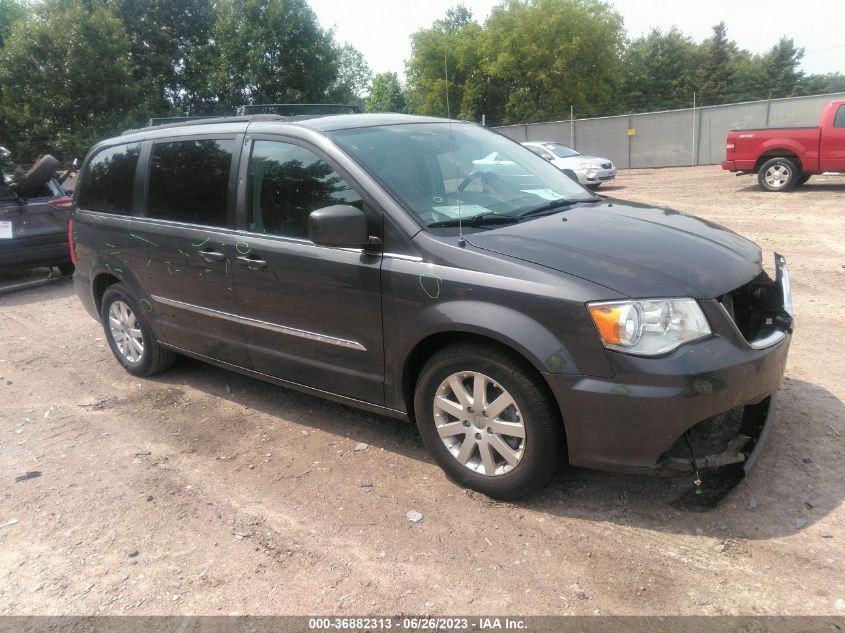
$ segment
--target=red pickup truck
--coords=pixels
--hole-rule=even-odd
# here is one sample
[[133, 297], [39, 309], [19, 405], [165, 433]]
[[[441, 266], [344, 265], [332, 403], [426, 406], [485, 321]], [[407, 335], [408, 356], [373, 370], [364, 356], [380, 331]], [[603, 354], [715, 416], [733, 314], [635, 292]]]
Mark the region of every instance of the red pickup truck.
[[814, 174], [825, 172], [845, 172], [845, 101], [833, 101], [826, 106], [817, 127], [770, 128], [733, 130], [728, 134], [726, 146], [726, 159], [721, 163], [722, 169], [742, 173], [757, 173], [759, 186], [764, 190], [775, 192], [786, 191], [803, 184]]

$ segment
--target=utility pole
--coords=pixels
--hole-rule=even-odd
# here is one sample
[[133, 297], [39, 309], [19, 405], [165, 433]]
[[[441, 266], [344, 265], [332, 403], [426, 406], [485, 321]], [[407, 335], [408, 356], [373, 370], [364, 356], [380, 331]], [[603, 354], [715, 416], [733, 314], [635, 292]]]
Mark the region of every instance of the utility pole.
[[575, 141], [574, 118], [574, 105], [570, 105], [570, 146], [575, 149]]

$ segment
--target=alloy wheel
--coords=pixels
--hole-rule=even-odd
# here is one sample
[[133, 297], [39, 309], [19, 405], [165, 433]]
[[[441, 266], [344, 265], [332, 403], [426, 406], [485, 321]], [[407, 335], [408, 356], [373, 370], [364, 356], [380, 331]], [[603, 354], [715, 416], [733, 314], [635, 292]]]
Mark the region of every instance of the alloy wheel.
[[131, 308], [124, 301], [116, 300], [110, 305], [108, 315], [110, 331], [117, 348], [125, 359], [132, 363], [139, 363], [144, 354], [144, 344], [143, 335], [136, 317]]
[[512, 471], [520, 462], [525, 453], [526, 431], [522, 415], [514, 399], [508, 391], [493, 379], [481, 373], [472, 371], [464, 371], [451, 374], [439, 386], [434, 394], [433, 410], [436, 429], [445, 446], [456, 460], [471, 471], [488, 476], [500, 476]]

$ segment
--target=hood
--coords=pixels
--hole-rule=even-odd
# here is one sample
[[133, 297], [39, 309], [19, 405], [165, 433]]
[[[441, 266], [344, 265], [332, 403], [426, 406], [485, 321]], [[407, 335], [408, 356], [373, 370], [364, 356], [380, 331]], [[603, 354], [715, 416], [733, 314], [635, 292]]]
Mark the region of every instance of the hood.
[[587, 163], [601, 169], [603, 164], [613, 163], [610, 159], [595, 156], [585, 155], [577, 155], [579, 156], [563, 157], [565, 158], [556, 157], [552, 162], [560, 167], [569, 168], [571, 169], [579, 167], [582, 163]]
[[723, 227], [680, 212], [613, 200], [600, 202], [583, 204], [560, 213], [465, 236], [472, 246], [527, 261], [585, 279], [634, 298], [690, 296], [699, 299], [714, 298], [747, 283], [761, 272], [761, 251], [755, 244]]

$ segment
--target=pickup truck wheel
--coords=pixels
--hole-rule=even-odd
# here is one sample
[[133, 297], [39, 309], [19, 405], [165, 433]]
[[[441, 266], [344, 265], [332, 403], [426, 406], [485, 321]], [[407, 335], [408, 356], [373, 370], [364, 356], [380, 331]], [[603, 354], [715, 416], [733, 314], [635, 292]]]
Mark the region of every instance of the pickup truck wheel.
[[811, 174], [802, 174], [796, 183], [796, 186], [800, 186], [804, 184], [811, 178]]
[[436, 461], [451, 479], [460, 485], [499, 499], [515, 499], [541, 489], [558, 470], [564, 455], [564, 438], [559, 411], [529, 367], [519, 358], [499, 350], [476, 344], [456, 344], [443, 349], [432, 356], [421, 371], [416, 387], [414, 404], [417, 423], [424, 442]]
[[123, 284], [113, 284], [107, 288], [102, 300], [101, 315], [105, 336], [114, 355], [127, 372], [136, 376], [149, 376], [160, 372], [170, 367], [175, 359], [175, 353], [160, 346], [144, 314], [142, 307], [130, 296]]
[[758, 182], [760, 187], [766, 191], [773, 192], [779, 192], [788, 191], [794, 188], [797, 184], [800, 176], [800, 172], [793, 161], [787, 158], [781, 157], [775, 157], [765, 162], [761, 167], [758, 173]]

